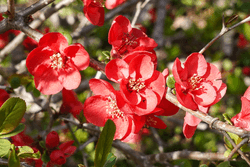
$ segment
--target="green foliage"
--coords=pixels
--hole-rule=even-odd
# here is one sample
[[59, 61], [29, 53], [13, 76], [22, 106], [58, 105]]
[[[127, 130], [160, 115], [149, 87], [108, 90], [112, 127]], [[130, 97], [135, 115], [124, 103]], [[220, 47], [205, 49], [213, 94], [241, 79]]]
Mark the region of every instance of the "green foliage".
[[236, 76], [234, 75], [236, 74], [229, 74], [227, 77], [227, 82], [226, 80], [227, 88], [227, 92], [232, 94], [241, 95], [245, 92], [246, 88], [247, 88], [242, 78], [240, 78]]
[[105, 163], [106, 161], [111, 148], [114, 136], [116, 129], [116, 127], [112, 120], [107, 120], [104, 127], [99, 139], [96, 147], [95, 158], [95, 167], [102, 167]]
[[247, 40], [250, 40], [250, 25], [248, 24], [243, 24], [243, 32]]
[[231, 167], [230, 162], [228, 161], [224, 162], [223, 162], [216, 166], [219, 167]]
[[116, 161], [116, 157], [111, 153], [108, 154], [110, 155], [108, 155], [106, 163], [105, 162], [104, 167], [113, 167], [114, 166]]
[[174, 75], [169, 75], [167, 78], [167, 87], [171, 88], [175, 88], [175, 82], [176, 82], [173, 76]]
[[186, 159], [182, 159], [184, 160], [178, 160], [172, 161], [174, 162], [171, 164], [176, 165], [179, 167], [192, 167], [192, 165], [190, 161]]
[[233, 68], [233, 64], [232, 64], [231, 60], [227, 59], [225, 59], [222, 63], [223, 68], [227, 71], [229, 71]]
[[38, 159], [42, 156], [41, 155], [39, 151], [35, 153], [34, 152], [34, 151], [31, 147], [27, 146], [20, 146], [22, 147], [18, 147], [18, 154], [17, 154], [19, 158], [33, 158]]
[[5, 138], [14, 136], [21, 132], [25, 129], [25, 125], [21, 123], [14, 129], [14, 130], [8, 133], [1, 135], [0, 134], [0, 138]]
[[2, 106], [0, 109], [0, 135], [9, 133], [10, 132], [14, 130], [19, 124], [26, 110], [26, 106], [25, 101], [19, 98], [15, 98], [13, 97], [14, 98], [9, 98]]
[[0, 139], [0, 157], [3, 157], [9, 154], [11, 146], [11, 142], [10, 144], [9, 140], [5, 139]]
[[15, 147], [12, 143], [11, 147], [10, 156], [9, 154], [8, 162], [8, 166], [11, 167], [20, 167], [20, 161], [17, 155], [15, 149]]

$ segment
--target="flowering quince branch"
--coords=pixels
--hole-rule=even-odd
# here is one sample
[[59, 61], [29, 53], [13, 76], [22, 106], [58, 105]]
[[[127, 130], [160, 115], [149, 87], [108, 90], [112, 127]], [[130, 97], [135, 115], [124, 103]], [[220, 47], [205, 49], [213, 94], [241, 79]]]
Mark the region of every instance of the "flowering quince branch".
[[196, 117], [200, 119], [208, 124], [212, 124], [212, 127], [216, 129], [225, 131], [233, 133], [243, 137], [243, 136], [248, 135], [250, 134], [250, 132], [247, 131], [239, 128], [240, 127], [233, 126], [221, 121], [217, 120], [213, 122], [214, 118], [207, 114], [199, 111], [198, 110], [196, 111], [189, 109], [180, 104], [176, 97], [171, 93], [171, 89], [168, 89], [166, 96], [165, 96], [167, 100], [174, 104], [184, 111], [185, 111]]
[[[30, 24], [30, 26], [31, 28], [36, 29], [48, 18], [53, 14], [55, 13], [64, 7], [67, 6], [73, 2], [75, 1], [73, 0], [62, 0], [54, 6], [52, 6], [41, 13], [38, 18], [34, 19]], [[25, 33], [20, 33], [0, 51], [0, 60], [6, 55], [10, 53], [23, 41], [25, 37]]]
[[8, 5], [8, 10], [10, 13], [10, 17], [7, 19], [12, 20], [15, 16], [15, 11], [14, 0], [8, 0], [7, 3], [8, 3], [7, 7]]
[[210, 47], [213, 43], [226, 33], [242, 24], [247, 22], [250, 21], [250, 16], [249, 16], [238, 23], [230, 27], [227, 27], [225, 22], [224, 20], [224, 16], [223, 14], [222, 21], [222, 28], [219, 34], [213, 39], [203, 48], [199, 51], [200, 54], [204, 53], [206, 49]]

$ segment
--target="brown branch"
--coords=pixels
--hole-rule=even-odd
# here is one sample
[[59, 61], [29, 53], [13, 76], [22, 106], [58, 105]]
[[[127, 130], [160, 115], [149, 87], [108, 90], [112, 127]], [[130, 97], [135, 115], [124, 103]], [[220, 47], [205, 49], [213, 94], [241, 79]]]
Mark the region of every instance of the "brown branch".
[[89, 66], [93, 68], [98, 71], [101, 71], [105, 73], [105, 64], [95, 60], [96, 59], [91, 58], [90, 61]]
[[51, 130], [54, 122], [54, 118], [52, 110], [49, 105], [50, 105], [51, 97], [51, 96], [50, 94], [47, 98], [46, 107], [49, 114], [49, 119], [50, 117], [49, 124], [46, 130], [45, 135], [42, 136], [47, 136], [47, 135]]
[[221, 130], [229, 132], [236, 134], [240, 136], [245, 136], [250, 135], [250, 132], [249, 132], [245, 130], [241, 129], [238, 127], [233, 126], [221, 121], [217, 120], [215, 122], [215, 119], [209, 115], [205, 113], [198, 111], [194, 111], [183, 106], [179, 103], [176, 97], [172, 94], [170, 89], [169, 88], [166, 95], [166, 99], [173, 103], [173, 104], [177, 106], [184, 111], [185, 111], [198, 118], [210, 125], [211, 124], [213, 124], [212, 127], [218, 130]]
[[[247, 138], [245, 138], [235, 147], [234, 148], [228, 156], [225, 161], [229, 161], [232, 157], [234, 154], [234, 153], [238, 151], [239, 148], [240, 150], [240, 146], [241, 147], [248, 142], [249, 139]], [[242, 159], [245, 159], [249, 162], [246, 162], [250, 165], [249, 161], [246, 157]]]
[[7, 3], [8, 3], [7, 7], [8, 5], [8, 10], [10, 14], [11, 15], [7, 18], [10, 20], [14, 20], [13, 19], [15, 16], [15, 5], [14, 7], [15, 3], [14, 5], [14, 0], [8, 0]]
[[[48, 18], [53, 14], [57, 12], [59, 10], [75, 1], [76, 0], [63, 0], [56, 4], [56, 5], [49, 8], [40, 14], [39, 17], [34, 20], [30, 25], [31, 28], [36, 29]], [[23, 33], [21, 33], [17, 36], [0, 51], [0, 61], [6, 55], [12, 52], [18, 45], [22, 43], [22, 42], [25, 38], [25, 34]]]
[[171, 161], [180, 159], [184, 159], [201, 160], [211, 160], [222, 161], [226, 159], [224, 156], [224, 153], [206, 153], [195, 151], [190, 151], [185, 150], [181, 151], [177, 151], [165, 153], [161, 153], [157, 154], [147, 155], [146, 158], [147, 158], [149, 162], [154, 163], [162, 163], [167, 161]]
[[[223, 131], [221, 131], [222, 133], [229, 141], [233, 146], [234, 147], [233, 151], [236, 147], [238, 153], [241, 155], [242, 159], [244, 159], [248, 164], [249, 165], [250, 165], [250, 161], [249, 160], [245, 155], [240, 149], [237, 149], [237, 146], [228, 134], [227, 132]], [[233, 152], [229, 153], [231, 154]], [[229, 155], [231, 156], [233, 155], [231, 155]]]
[[203, 54], [207, 48], [208, 48], [217, 40], [226, 33], [242, 24], [247, 22], [250, 21], [250, 16], [246, 18], [238, 23], [230, 27], [226, 27], [226, 25], [224, 21], [224, 17], [223, 15], [222, 22], [222, 28], [219, 34], [213, 39], [203, 48], [198, 52], [202, 54]]

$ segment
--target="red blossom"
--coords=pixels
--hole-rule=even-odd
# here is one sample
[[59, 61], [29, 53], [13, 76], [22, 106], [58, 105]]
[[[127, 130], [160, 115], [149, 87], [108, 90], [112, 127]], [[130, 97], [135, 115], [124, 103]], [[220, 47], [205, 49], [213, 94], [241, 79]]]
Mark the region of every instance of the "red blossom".
[[145, 115], [151, 113], [160, 102], [163, 96], [165, 89], [165, 78], [160, 72], [155, 70], [154, 64], [149, 56], [145, 55], [141, 55], [134, 57], [128, 65], [124, 60], [120, 59], [115, 59], [110, 61], [106, 66], [105, 70], [107, 77], [111, 80], [120, 84], [121, 93], [126, 101], [132, 105], [136, 107], [135, 114], [140, 115]]
[[245, 75], [250, 76], [250, 67], [248, 66], [242, 68], [242, 73]]
[[244, 94], [242, 98], [241, 96], [242, 107], [240, 113], [239, 113], [232, 118], [231, 120], [235, 126], [239, 127], [248, 131], [250, 131], [250, 87], [248, 87], [248, 88]]
[[91, 89], [95, 95], [87, 99], [84, 104], [84, 114], [88, 122], [89, 122], [97, 126], [104, 126], [106, 121], [110, 119], [114, 122], [116, 126], [116, 130], [115, 134], [114, 139], [121, 139], [127, 136], [131, 133], [137, 132], [141, 129], [145, 122], [145, 119], [139, 117], [134, 115], [131, 106], [126, 103], [123, 98], [120, 92], [114, 90], [111, 84], [103, 80], [99, 79], [90, 79], [89, 84]]
[[59, 33], [54, 32], [52, 33], [48, 33], [43, 36], [40, 40], [37, 48], [36, 48], [30, 52], [26, 60], [26, 65], [29, 71], [34, 77], [35, 85], [38, 90], [44, 94], [48, 95], [52, 94], [56, 94], [64, 88], [68, 90], [74, 89], [78, 87], [81, 81], [81, 76], [79, 70], [83, 70], [87, 68], [90, 60], [89, 55], [81, 44], [73, 44], [69, 46], [67, 40], [63, 35]]
[[238, 47], [242, 49], [246, 47], [249, 43], [243, 34], [240, 34], [239, 37], [237, 44]]
[[0, 89], [0, 108], [6, 100], [10, 97], [9, 95], [4, 89]]
[[57, 147], [59, 144], [59, 136], [57, 132], [56, 131], [52, 131], [47, 135], [46, 140], [46, 147], [50, 149]]
[[31, 51], [37, 47], [38, 46], [38, 42], [33, 39], [29, 37], [28, 37], [23, 41], [23, 45], [25, 48], [26, 49], [29, 51]]
[[63, 114], [71, 113], [76, 119], [78, 115], [79, 115], [82, 110], [83, 112], [83, 105], [78, 99], [76, 93], [72, 90], [68, 90], [64, 89], [62, 90], [63, 102], [61, 106], [60, 111]]
[[114, 58], [120, 58], [132, 51], [138, 50], [153, 51], [154, 48], [157, 47], [157, 43], [151, 38], [147, 37], [147, 35], [140, 30], [133, 28], [132, 27], [129, 20], [125, 17], [121, 15], [116, 17], [112, 23], [108, 36], [108, 43], [112, 45], [111, 56]]
[[[195, 110], [199, 110], [205, 113], [207, 113], [210, 106], [216, 103], [223, 97], [226, 92], [226, 85], [222, 82], [221, 77], [221, 73], [214, 65], [207, 62], [202, 54], [197, 53], [193, 53], [188, 56], [184, 64], [184, 67], [182, 67], [180, 60], [177, 58], [174, 63], [172, 70], [176, 82], [175, 84], [177, 100], [184, 106], [190, 109]], [[188, 126], [196, 127], [199, 124], [201, 120], [195, 117], [188, 113], [186, 113], [184, 127], [184, 135], [188, 138], [192, 137], [194, 130], [186, 130], [192, 128]]]
[[65, 157], [63, 152], [60, 150], [54, 150], [50, 155], [50, 164], [62, 165], [66, 163], [66, 157]]

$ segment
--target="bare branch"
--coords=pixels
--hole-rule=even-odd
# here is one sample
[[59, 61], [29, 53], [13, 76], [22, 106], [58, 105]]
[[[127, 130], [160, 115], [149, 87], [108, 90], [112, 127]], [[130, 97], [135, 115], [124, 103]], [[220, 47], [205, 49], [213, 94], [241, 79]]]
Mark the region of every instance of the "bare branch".
[[190, 151], [185, 150], [181, 151], [177, 151], [165, 153], [161, 153], [157, 154], [147, 155], [146, 158], [147, 158], [149, 162], [154, 163], [158, 163], [156, 162], [162, 163], [167, 161], [171, 161], [181, 159], [185, 159], [202, 160], [212, 160], [221, 161], [227, 159], [224, 157], [224, 153], [206, 153], [195, 151]]
[[33, 14], [39, 10], [43, 8], [51, 3], [55, 1], [56, 0], [41, 0], [37, 2], [38, 3], [33, 4], [24, 10], [17, 13], [20, 15], [23, 16], [27, 16]]
[[8, 0], [7, 3], [8, 3], [7, 7], [8, 5], [8, 10], [10, 13], [10, 15], [8, 19], [11, 20], [15, 17], [15, 5], [14, 7], [15, 3], [14, 5], [14, 0]]
[[96, 61], [96, 60], [91, 58], [90, 61], [90, 62], [89, 66], [95, 69], [96, 70], [100, 71], [105, 72], [105, 64], [98, 61]]
[[250, 16], [249, 16], [243, 20], [236, 24], [230, 27], [229, 28], [225, 26], [224, 19], [224, 15], [222, 18], [223, 22], [222, 20], [222, 28], [219, 34], [213, 39], [203, 48], [198, 52], [201, 54], [203, 54], [205, 51], [207, 49], [217, 40], [226, 33], [240, 25], [249, 21], [250, 21]]

